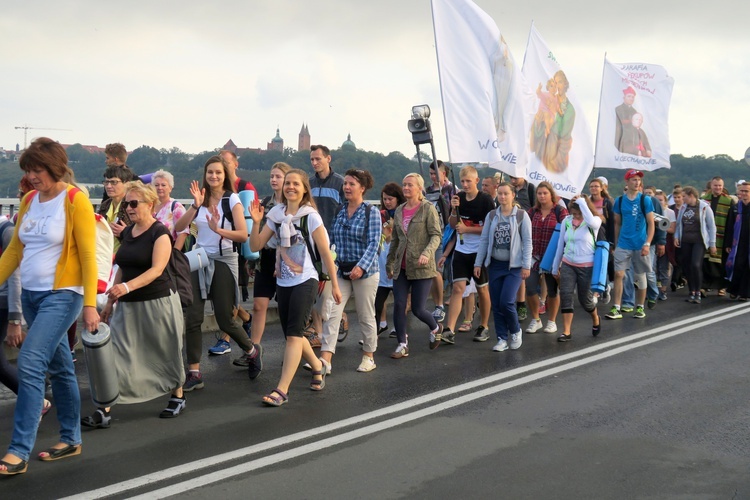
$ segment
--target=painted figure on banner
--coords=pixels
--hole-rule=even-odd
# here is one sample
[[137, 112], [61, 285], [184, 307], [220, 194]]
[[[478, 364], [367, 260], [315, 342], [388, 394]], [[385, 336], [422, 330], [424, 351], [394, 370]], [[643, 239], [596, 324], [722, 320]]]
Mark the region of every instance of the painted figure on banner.
[[511, 84], [514, 70], [513, 61], [510, 55], [509, 49], [503, 37], [501, 35], [495, 51], [491, 56], [491, 60], [496, 107], [493, 111], [495, 126], [497, 132], [498, 142], [503, 142], [507, 131], [505, 114], [511, 88]]
[[627, 127], [624, 126], [619, 150], [624, 153], [630, 154], [643, 157], [652, 157], [651, 147], [646, 134], [642, 129], [643, 119], [643, 114], [635, 112], [631, 118], [631, 124]]
[[632, 86], [629, 86], [623, 90], [623, 103], [619, 105], [615, 108], [616, 119], [615, 138], [615, 147], [621, 152], [631, 154], [637, 154], [625, 149], [630, 141], [632, 144], [632, 138], [639, 135], [632, 123], [633, 115], [639, 112], [633, 107], [636, 93]]
[[557, 98], [556, 85], [554, 79], [549, 79], [546, 85], [546, 92], [541, 91], [543, 84], [539, 83], [536, 93], [540, 101], [535, 120], [544, 122], [546, 126], [546, 134], [548, 136], [560, 110], [559, 102]]
[[573, 141], [572, 134], [575, 121], [575, 110], [567, 97], [567, 92], [569, 88], [569, 82], [563, 70], [557, 70], [552, 79], [553, 86], [548, 84], [549, 94], [555, 98], [554, 108], [548, 110], [554, 113], [554, 120], [548, 124], [543, 107], [550, 107], [549, 101], [545, 102], [548, 97], [541, 90], [541, 82], [538, 88], [537, 95], [540, 100], [539, 110], [536, 115], [532, 127], [530, 137], [530, 149], [542, 163], [548, 171], [557, 173], [566, 171], [569, 161], [569, 155]]

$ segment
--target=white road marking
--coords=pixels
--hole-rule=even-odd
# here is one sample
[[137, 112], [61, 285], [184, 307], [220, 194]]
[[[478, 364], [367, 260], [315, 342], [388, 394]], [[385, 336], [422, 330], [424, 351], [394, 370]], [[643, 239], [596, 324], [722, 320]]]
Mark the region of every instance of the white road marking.
[[[388, 415], [412, 409], [446, 397], [455, 396], [454, 398], [383, 421], [260, 458], [239, 465], [197, 476], [132, 498], [164, 498], [195, 489], [255, 470], [369, 435], [474, 401], [512, 388], [554, 375], [707, 326], [747, 313], [750, 303], [743, 303], [689, 318], [556, 357], [448, 388], [384, 408], [316, 428], [319, 434], [329, 433]], [[246, 457], [310, 438], [309, 431], [304, 431], [240, 449], [206, 458], [86, 492], [67, 497], [69, 499], [90, 499], [119, 494], [165, 481], [172, 480], [177, 476], [213, 467], [222, 463]], [[560, 365], [496, 385], [501, 381], [558, 364]], [[489, 384], [493, 386], [469, 394], [458, 395]]]

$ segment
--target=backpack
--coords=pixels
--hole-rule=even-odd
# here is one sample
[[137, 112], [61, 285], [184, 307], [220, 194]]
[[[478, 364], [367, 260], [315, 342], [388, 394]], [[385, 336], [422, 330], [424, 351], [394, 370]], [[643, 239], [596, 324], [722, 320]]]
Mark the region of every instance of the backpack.
[[317, 250], [317, 247], [311, 242], [308, 223], [308, 215], [305, 215], [300, 218], [299, 225], [300, 223], [299, 229], [306, 243], [308, 252], [315, 268], [318, 274], [319, 282], [330, 281], [330, 276], [322, 270], [322, 261], [320, 255]]
[[170, 234], [171, 250], [171, 255], [166, 270], [176, 292], [179, 294], [181, 306], [184, 308], [190, 307], [193, 303], [193, 291], [192, 286], [190, 265], [187, 257], [181, 250], [174, 248], [174, 242]]
[[[220, 201], [222, 209], [222, 218], [219, 227], [223, 227], [224, 220], [226, 220], [230, 223], [232, 231], [236, 229], [230, 205], [230, 196], [234, 193], [230, 191], [226, 191]], [[232, 249], [234, 253], [240, 253], [242, 244], [234, 241], [232, 243]], [[220, 255], [223, 255], [222, 245], [221, 244], [224, 238], [220, 237], [219, 247]]]
[[[95, 251], [97, 267], [97, 294], [102, 294], [107, 290], [113, 266], [114, 248], [114, 236], [110, 227], [105, 217], [99, 214], [95, 214]], [[82, 191], [78, 188], [74, 187], [68, 191], [68, 200], [72, 204], [77, 193]], [[31, 190], [23, 200], [28, 200], [28, 204], [38, 190]]]
[[[525, 211], [519, 207], [517, 207], [516, 218], [518, 228], [519, 236], [521, 233], [521, 226], [523, 219], [523, 215]], [[490, 211], [490, 218], [488, 222], [491, 224], [493, 220], [497, 217], [497, 209]]]

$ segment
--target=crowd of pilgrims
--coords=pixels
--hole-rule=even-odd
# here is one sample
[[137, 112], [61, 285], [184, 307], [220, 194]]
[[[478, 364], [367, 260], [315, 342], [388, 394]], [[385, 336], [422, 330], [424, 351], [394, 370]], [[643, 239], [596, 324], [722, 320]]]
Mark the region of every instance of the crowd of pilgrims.
[[[260, 402], [273, 408], [286, 404], [299, 366], [309, 371], [309, 390], [322, 391], [331, 372], [337, 344], [347, 338], [350, 322], [344, 307], [353, 295], [361, 348], [360, 373], [375, 371], [379, 338], [395, 338], [387, 356], [395, 360], [408, 359], [413, 342], [425, 342], [430, 350], [459, 342], [492, 340], [492, 352], [521, 349], [525, 334], [550, 333], [561, 343], [573, 340], [573, 313], [578, 307], [590, 318], [593, 337], [605, 330], [602, 320], [641, 319], [659, 302], [678, 297], [696, 305], [708, 294], [746, 302], [750, 296], [750, 182], [738, 181], [731, 195], [720, 177], [713, 177], [703, 189], [680, 185], [667, 192], [645, 184], [643, 171], [627, 170], [623, 194], [612, 197], [605, 177], [592, 178], [585, 193], [563, 201], [550, 183], [496, 175], [481, 179], [472, 165], [455, 172], [440, 160], [429, 165], [430, 185], [416, 172], [380, 187], [378, 207], [364, 201], [375, 185], [371, 173], [356, 168], [334, 173], [329, 148], [315, 144], [309, 152], [313, 174], [277, 162], [270, 170], [271, 195], [260, 200], [252, 183], [237, 177], [238, 159], [232, 151], [222, 151], [205, 162], [202, 179], [190, 183], [191, 205], [185, 206], [171, 197], [175, 178], [163, 169], [142, 180], [129, 169], [124, 145], [108, 144], [103, 182], [106, 193], [96, 212], [108, 222], [114, 239], [114, 272], [97, 304], [97, 250], [94, 208], [85, 190], [77, 186], [63, 146], [49, 138], [36, 139], [21, 155], [20, 210], [13, 219], [0, 219], [0, 340], [19, 350], [15, 367], [0, 353], [0, 381], [17, 395], [11, 444], [0, 462], [0, 476], [26, 473], [40, 420], [55, 404], [60, 427], [60, 440], [37, 455], [44, 462], [81, 454], [81, 427], [109, 428], [114, 409], [102, 406], [83, 418], [74, 367], [78, 330], [96, 331], [101, 321], [110, 325], [121, 405], [166, 397], [167, 403], [159, 418], [176, 418], [186, 409], [186, 392], [204, 389], [202, 328], [207, 300], [211, 301], [220, 333], [208, 355], [225, 355], [237, 344], [241, 354], [232, 361], [254, 380], [263, 372], [263, 338], [269, 304], [275, 299], [285, 344], [279, 378]], [[173, 250], [204, 249], [209, 262], [191, 273], [192, 304], [184, 307], [167, 269]], [[599, 241], [609, 243], [604, 291], [591, 288]], [[238, 193], [253, 190], [255, 199], [245, 208]], [[249, 261], [240, 250], [243, 244], [256, 254]], [[52, 401], [45, 398], [47, 376], [52, 388]], [[251, 288], [252, 310], [242, 308]], [[386, 304], [392, 293], [391, 326]], [[254, 223], [248, 236], [246, 210]], [[420, 321], [408, 325], [409, 311]]]

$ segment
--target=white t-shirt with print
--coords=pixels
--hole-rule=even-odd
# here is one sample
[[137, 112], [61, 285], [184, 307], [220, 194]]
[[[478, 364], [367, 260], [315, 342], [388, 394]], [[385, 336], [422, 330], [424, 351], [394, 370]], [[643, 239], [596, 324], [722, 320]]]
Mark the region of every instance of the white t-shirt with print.
[[[277, 258], [280, 262], [280, 274], [276, 276], [278, 285], [284, 287], [292, 287], [303, 283], [312, 278], [318, 280], [318, 275], [316, 271], [306, 243], [303, 238], [302, 233], [299, 229], [299, 222], [295, 223], [297, 230], [297, 234], [291, 238], [293, 242], [289, 248], [285, 249], [277, 246]], [[323, 226], [323, 220], [317, 212], [313, 212], [307, 215], [307, 226], [311, 241], [311, 245], [315, 248], [314, 240], [312, 235], [318, 228]], [[296, 264], [302, 267], [301, 273], [294, 272], [287, 263], [287, 259]], [[273, 230], [279, 239], [278, 226], [269, 219], [267, 222], [268, 227]]]

